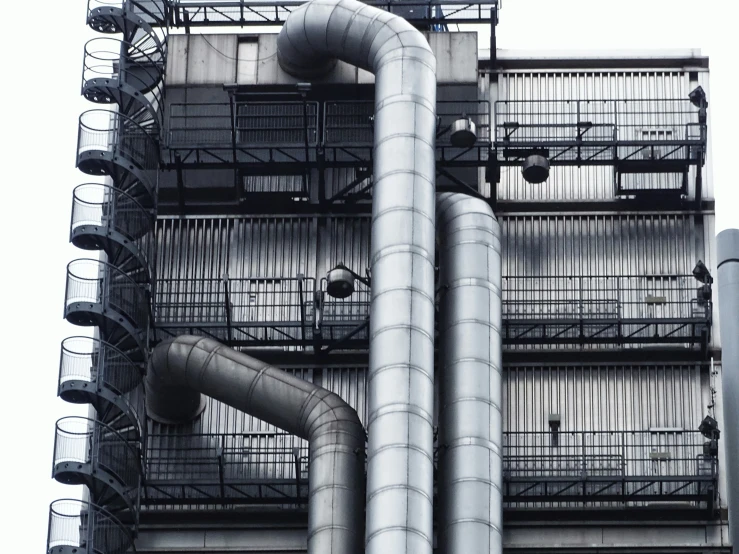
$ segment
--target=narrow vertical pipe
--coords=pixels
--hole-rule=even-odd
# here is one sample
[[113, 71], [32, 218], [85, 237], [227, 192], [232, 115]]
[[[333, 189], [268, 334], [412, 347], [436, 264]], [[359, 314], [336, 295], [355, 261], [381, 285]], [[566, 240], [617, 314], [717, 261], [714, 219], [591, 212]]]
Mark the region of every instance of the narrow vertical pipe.
[[717, 239], [718, 269], [718, 301], [722, 356], [722, 392], [724, 419], [724, 425], [722, 431], [724, 439], [727, 465], [726, 470], [728, 490], [729, 530], [732, 544], [735, 550], [739, 549], [739, 462], [736, 455], [739, 451], [739, 229], [728, 229], [718, 234]]
[[435, 196], [436, 60], [424, 36], [403, 18], [354, 0], [311, 0], [291, 13], [281, 31], [277, 43], [279, 64], [287, 73], [307, 79], [332, 69], [337, 58], [375, 73], [375, 100], [371, 250], [372, 282], [368, 384], [368, 422], [369, 433], [366, 516], [366, 554], [431, 554], [433, 545], [433, 427]]
[[439, 508], [438, 527], [440, 554], [482, 553], [502, 554], [502, 351], [501, 334], [502, 316], [501, 285], [502, 281], [500, 227], [489, 205], [485, 201], [462, 194], [444, 193], [437, 196], [437, 219], [440, 249], [440, 314], [439, 461]]

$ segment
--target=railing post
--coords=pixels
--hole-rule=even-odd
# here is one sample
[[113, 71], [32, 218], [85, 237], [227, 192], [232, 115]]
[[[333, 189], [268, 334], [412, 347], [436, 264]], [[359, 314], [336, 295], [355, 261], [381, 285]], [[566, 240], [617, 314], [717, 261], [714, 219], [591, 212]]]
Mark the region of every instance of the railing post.
[[582, 458], [581, 462], [582, 468], [581, 474], [582, 482], [582, 488], [583, 500], [585, 499], [587, 492], [587, 460], [586, 445], [585, 443], [586, 439], [585, 435], [585, 431], [580, 431], [581, 443], [581, 454]]
[[300, 503], [301, 495], [300, 481], [301, 473], [301, 469], [300, 451], [299, 447], [293, 447], [292, 452], [294, 460], [295, 472], [296, 494], [296, 499], [298, 503]]
[[230, 297], [229, 283], [229, 279], [228, 275], [224, 273], [222, 276], [224, 287], [224, 307], [226, 319], [227, 330], [227, 334], [228, 346], [233, 345], [232, 319]]
[[304, 291], [304, 276], [301, 272], [297, 276], [298, 287], [299, 297], [301, 324], [301, 337], [302, 341], [306, 341], [306, 316], [305, 312]]

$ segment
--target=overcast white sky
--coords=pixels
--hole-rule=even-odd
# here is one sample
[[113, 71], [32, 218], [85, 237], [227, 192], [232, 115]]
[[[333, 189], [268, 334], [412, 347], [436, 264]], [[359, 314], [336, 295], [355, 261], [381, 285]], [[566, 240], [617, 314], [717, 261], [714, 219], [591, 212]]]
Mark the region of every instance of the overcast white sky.
[[[0, 236], [2, 246], [0, 316], [3, 370], [0, 428], [0, 489], [3, 493], [0, 503], [4, 550], [44, 551], [49, 501], [78, 493], [50, 480], [54, 422], [60, 417], [82, 411], [55, 398], [60, 340], [80, 332], [61, 319], [66, 262], [83, 254], [68, 244], [72, 187], [90, 180], [74, 168], [78, 114], [93, 107], [79, 96], [83, 43], [94, 35], [85, 25], [86, 0], [4, 0], [2, 12], [4, 19], [0, 44], [3, 57], [0, 93], [0, 186], [2, 190]], [[739, 154], [737, 105], [739, 44], [736, 27], [739, 16], [739, 3], [728, 0], [503, 0], [498, 47], [516, 49], [700, 48], [711, 57], [710, 116], [714, 180], [718, 202], [718, 228], [739, 227]]]

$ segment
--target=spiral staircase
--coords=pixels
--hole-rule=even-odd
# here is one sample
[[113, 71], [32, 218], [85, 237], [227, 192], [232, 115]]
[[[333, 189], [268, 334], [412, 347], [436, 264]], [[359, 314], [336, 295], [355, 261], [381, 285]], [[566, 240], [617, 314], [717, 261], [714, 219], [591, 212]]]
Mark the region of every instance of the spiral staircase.
[[84, 174], [106, 178], [106, 184], [84, 183], [74, 189], [69, 241], [82, 250], [99, 252], [91, 257], [74, 260], [68, 264], [64, 316], [73, 325], [95, 328], [94, 338], [75, 336], [65, 339], [61, 347], [58, 396], [69, 403], [90, 405], [90, 417], [64, 417], [57, 422], [52, 477], [61, 483], [86, 486], [85, 500], [58, 499], [50, 507], [47, 552], [57, 554], [120, 554], [134, 549], [143, 474], [142, 446], [146, 432], [142, 379], [147, 359], [155, 251], [154, 228], [166, 50], [166, 4], [164, 0], [88, 0], [87, 24], [103, 35], [85, 44], [81, 94], [97, 107], [80, 115], [76, 165]]

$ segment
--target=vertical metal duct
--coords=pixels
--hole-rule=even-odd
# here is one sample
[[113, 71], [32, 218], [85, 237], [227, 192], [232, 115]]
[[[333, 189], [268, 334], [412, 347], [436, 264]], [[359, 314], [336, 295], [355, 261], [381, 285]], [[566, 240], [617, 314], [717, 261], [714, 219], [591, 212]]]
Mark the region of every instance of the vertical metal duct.
[[717, 235], [719, 317], [722, 354], [722, 386], [724, 421], [724, 436], [726, 452], [729, 516], [729, 530], [732, 544], [735, 551], [739, 551], [739, 460], [735, 457], [739, 450], [739, 229], [728, 229]]
[[361, 552], [362, 539], [364, 456], [364, 431], [356, 412], [337, 395], [212, 340], [193, 336], [181, 336], [156, 346], [151, 355], [145, 383], [148, 415], [158, 421], [169, 423], [188, 421], [199, 414], [203, 405], [201, 393], [269, 423], [309, 441], [310, 445], [308, 552], [312, 554], [344, 554]]
[[400, 17], [354, 0], [312, 0], [291, 13], [282, 29], [277, 44], [280, 67], [292, 75], [308, 78], [327, 72], [338, 58], [375, 74], [374, 167], [373, 211], [371, 244], [372, 290], [368, 386], [369, 420], [366, 537], [366, 554], [432, 553], [433, 453], [434, 258], [436, 89], [435, 58], [424, 36]]
[[462, 194], [438, 194], [437, 215], [440, 246], [440, 364], [439, 449], [439, 509], [438, 527], [440, 554], [484, 553], [498, 554], [502, 553], [502, 351], [501, 254], [500, 227], [489, 205], [482, 200]]

